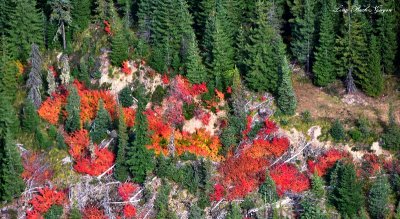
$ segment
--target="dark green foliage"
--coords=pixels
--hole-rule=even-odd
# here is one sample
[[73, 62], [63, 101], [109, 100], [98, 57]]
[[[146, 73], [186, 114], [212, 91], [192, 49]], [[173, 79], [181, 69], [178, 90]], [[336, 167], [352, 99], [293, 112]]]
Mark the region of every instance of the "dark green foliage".
[[189, 39], [187, 51], [187, 54], [184, 60], [186, 69], [186, 73], [187, 77], [191, 83], [201, 83], [207, 81], [207, 73], [205, 68], [202, 62], [201, 56], [199, 54], [198, 44], [194, 34], [194, 32]]
[[90, 21], [90, 13], [91, 13], [90, 9], [91, 1], [89, 0], [71, 0], [72, 8], [71, 12], [72, 22], [72, 26], [74, 34], [81, 32], [86, 29], [89, 25]]
[[27, 132], [31, 132], [33, 130], [39, 125], [40, 119], [32, 102], [28, 100], [26, 100], [24, 104], [23, 112], [22, 117], [23, 115], [22, 122], [22, 126], [23, 130]]
[[100, 99], [99, 102], [97, 114], [92, 124], [90, 134], [91, 140], [96, 143], [99, 143], [108, 136], [107, 132], [111, 127], [111, 118], [109, 113], [104, 107], [104, 103], [102, 99]]
[[311, 180], [311, 190], [314, 196], [319, 199], [324, 197], [325, 196], [324, 181], [319, 175], [315, 172], [312, 177]]
[[313, 67], [314, 77], [314, 83], [318, 86], [325, 86], [333, 82], [336, 77], [335, 66], [335, 56], [331, 54], [334, 50], [335, 42], [335, 18], [337, 13], [333, 12], [332, 8], [336, 7], [335, 1], [322, 1], [322, 15], [320, 27], [319, 38], [319, 42], [316, 48], [315, 57], [315, 62]]
[[57, 134], [58, 132], [56, 127], [52, 125], [50, 125], [50, 127], [48, 129], [48, 135], [51, 140], [55, 140], [57, 136]]
[[381, 71], [381, 64], [380, 66], [381, 60], [377, 39], [375, 36], [371, 36], [371, 40], [369, 46], [369, 51], [368, 56], [369, 54], [368, 65], [368, 73], [364, 77], [360, 77], [359, 79], [359, 83], [360, 83], [363, 90], [367, 95], [375, 97], [375, 96], [379, 96], [382, 92], [384, 87], [384, 80], [383, 75]]
[[[383, 71], [387, 74], [393, 74], [395, 69], [394, 63], [398, 44], [396, 41], [396, 32], [398, 32], [398, 24], [396, 25], [396, 13], [392, 11], [393, 12], [379, 13], [378, 17], [377, 22], [378, 27], [377, 27], [379, 35], [378, 36], [378, 40], [380, 47], [380, 54], [382, 58], [382, 63]], [[395, 9], [395, 1], [389, 0], [378, 0], [378, 5], [385, 9]]]
[[195, 203], [191, 205], [189, 213], [189, 217], [187, 218], [192, 219], [199, 219], [204, 218], [204, 213], [202, 209], [196, 204], [198, 203]]
[[8, 53], [9, 49], [9, 43], [8, 45], [5, 38], [3, 34], [1, 42], [1, 52], [0, 71], [1, 75], [0, 80], [0, 93], [7, 98], [12, 101], [16, 100], [15, 99], [17, 88], [17, 81], [15, 76], [18, 71], [17, 67], [13, 61], [10, 57], [10, 54]]
[[334, 205], [338, 210], [343, 217], [355, 217], [363, 205], [364, 197], [361, 184], [357, 177], [355, 169], [354, 164], [350, 163], [339, 163], [335, 166], [334, 173], [333, 173], [336, 177], [331, 178], [331, 182], [330, 185], [332, 189], [331, 199]]
[[171, 219], [175, 218], [173, 213], [170, 210], [168, 205], [169, 195], [171, 189], [170, 185], [166, 184], [166, 182], [163, 182], [163, 183], [159, 189], [158, 192], [157, 196], [154, 203], [154, 208], [156, 212], [156, 217], [154, 218], [161, 219]]
[[328, 219], [327, 215], [325, 215], [322, 209], [317, 205], [316, 201], [315, 201], [310, 198], [307, 198], [301, 202], [301, 206], [303, 209], [303, 210], [300, 216], [301, 219]]
[[67, 148], [63, 134], [61, 132], [57, 132], [56, 141], [57, 147], [60, 149], [65, 149]]
[[306, 110], [301, 113], [301, 118], [302, 122], [307, 123], [305, 124], [310, 124], [313, 120], [312, 116], [309, 110]]
[[293, 14], [294, 18], [288, 21], [292, 23], [292, 33], [291, 50], [294, 56], [301, 64], [305, 65], [306, 72], [309, 72], [311, 65], [311, 60], [313, 56], [313, 52], [315, 41], [315, 32], [316, 14], [315, 7], [317, 6], [316, 1], [304, 0], [294, 0], [290, 7], [291, 13]]
[[162, 101], [167, 93], [167, 90], [165, 89], [160, 85], [158, 86], [157, 86], [153, 93], [151, 97], [151, 102], [155, 105], [159, 105], [163, 102]]
[[277, 104], [279, 108], [284, 114], [288, 115], [292, 115], [294, 114], [297, 107], [297, 101], [295, 93], [292, 86], [291, 72], [290, 71], [288, 62], [285, 56], [282, 61], [281, 72], [280, 85], [278, 89], [278, 97]]
[[52, 141], [51, 143], [47, 135], [44, 134], [42, 130], [38, 127], [34, 129], [35, 142], [39, 149], [46, 149], [50, 148]]
[[119, 93], [118, 96], [118, 100], [122, 107], [128, 107], [132, 106], [133, 102], [133, 98], [131, 88], [129, 86], [125, 86]]
[[268, 169], [266, 172], [265, 181], [261, 185], [258, 192], [260, 193], [265, 203], [272, 203], [278, 200], [278, 196], [275, 183], [270, 176]]
[[[50, 21], [52, 22], [56, 22], [58, 27], [58, 31], [56, 31], [56, 35], [61, 34], [63, 44], [63, 49], [66, 50], [67, 46], [67, 41], [66, 41], [68, 36], [66, 36], [66, 26], [68, 26], [72, 21], [71, 12], [72, 6], [70, 1], [68, 0], [54, 0], [50, 2], [52, 12], [51, 12], [50, 16]], [[69, 36], [70, 38], [70, 34], [68, 34]]]
[[135, 138], [133, 142], [127, 147], [127, 161], [126, 163], [132, 176], [134, 181], [140, 183], [144, 182], [148, 173], [150, 173], [154, 169], [153, 152], [148, 150], [145, 146], [149, 143], [148, 128], [148, 124], [147, 117], [143, 114], [145, 110], [147, 103], [145, 90], [144, 86], [140, 84], [136, 92], [138, 94], [136, 98], [138, 101], [138, 105], [136, 113], [135, 122], [133, 129], [135, 134]]
[[21, 0], [17, 1], [13, 1], [14, 5], [12, 12], [10, 13], [10, 17], [8, 21], [9, 28], [7, 28], [11, 46], [11, 51], [14, 57], [21, 60], [26, 61], [29, 55], [29, 52], [31, 48], [31, 44], [43, 45], [44, 41], [43, 34], [43, 22], [42, 13], [35, 8], [36, 1], [26, 0]]
[[345, 131], [343, 126], [339, 120], [337, 118], [333, 124], [330, 130], [330, 133], [332, 137], [335, 141], [340, 141], [344, 139], [345, 137]]
[[249, 41], [245, 47], [244, 53], [247, 54], [244, 58], [245, 62], [246, 79], [250, 88], [257, 91], [269, 91], [275, 93], [278, 87], [279, 76], [278, 71], [283, 57], [282, 50], [282, 40], [277, 31], [269, 22], [268, 17], [268, 12], [274, 13], [268, 9], [266, 4], [262, 1], [257, 1], [256, 13], [256, 17], [254, 20], [254, 28], [250, 29]]
[[124, 30], [118, 29], [117, 29], [114, 34], [111, 41], [111, 49], [110, 58], [112, 65], [117, 66], [121, 66], [123, 61], [127, 60], [129, 55], [128, 50], [129, 49], [128, 45], [129, 43], [126, 37]]
[[241, 209], [246, 210], [246, 212], [253, 208], [255, 208], [255, 204], [253, 200], [249, 197], [248, 196], [244, 198], [243, 202], [240, 203], [240, 205]]
[[72, 208], [69, 214], [69, 215], [68, 219], [82, 219], [82, 216], [79, 210], [80, 209], [74, 208]]
[[389, 206], [388, 208], [389, 201], [389, 197], [391, 190], [389, 182], [387, 177], [386, 176], [378, 175], [369, 192], [368, 200], [370, 216], [373, 218], [378, 218], [376, 219], [384, 218], [389, 212]]
[[85, 84], [85, 86], [89, 87], [90, 85], [90, 78], [88, 66], [85, 61], [81, 61], [79, 65], [79, 73], [78, 71], [77, 79]]
[[63, 213], [63, 206], [59, 205], [52, 205], [48, 211], [43, 215], [44, 217], [44, 219], [59, 219]]
[[242, 216], [240, 206], [236, 204], [232, 203], [229, 210], [227, 215], [226, 218], [227, 219], [242, 219]]
[[390, 105], [389, 108], [389, 116], [388, 114], [389, 120], [389, 125], [386, 127], [384, 132], [382, 136], [383, 147], [386, 149], [394, 150], [395, 151], [399, 149], [400, 147], [400, 127], [396, 122], [394, 115], [394, 109], [393, 105]]
[[400, 201], [396, 209], [395, 219], [400, 219]]
[[126, 163], [126, 148], [128, 144], [128, 137], [127, 128], [125, 123], [125, 119], [122, 108], [119, 110], [118, 131], [118, 143], [116, 160], [115, 164], [114, 175], [117, 180], [122, 182], [127, 180], [129, 173], [128, 169], [125, 163]]
[[237, 143], [237, 131], [234, 125], [228, 124], [228, 125], [223, 131], [221, 135], [221, 142], [223, 146], [221, 149], [220, 153], [224, 155], [226, 155], [232, 146], [236, 145]]
[[194, 116], [194, 112], [196, 108], [196, 105], [192, 103], [193, 104], [184, 103], [183, 106], [183, 114], [186, 120], [189, 120], [193, 118]]
[[80, 121], [80, 97], [78, 93], [77, 89], [75, 86], [71, 86], [69, 90], [69, 94], [67, 100], [66, 110], [68, 115], [65, 123], [65, 127], [66, 131], [70, 133], [79, 130], [81, 126]]

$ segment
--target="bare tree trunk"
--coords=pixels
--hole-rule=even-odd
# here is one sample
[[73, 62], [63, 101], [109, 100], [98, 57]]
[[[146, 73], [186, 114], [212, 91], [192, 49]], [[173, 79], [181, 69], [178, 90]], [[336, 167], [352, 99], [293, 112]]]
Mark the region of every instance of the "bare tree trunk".
[[63, 42], [63, 49], [66, 50], [66, 41], [65, 32], [65, 28], [64, 21], [61, 21], [62, 34]]
[[356, 87], [354, 83], [354, 80], [352, 74], [352, 66], [348, 71], [346, 79], [346, 87], [347, 93], [351, 94], [355, 92], [356, 91]]

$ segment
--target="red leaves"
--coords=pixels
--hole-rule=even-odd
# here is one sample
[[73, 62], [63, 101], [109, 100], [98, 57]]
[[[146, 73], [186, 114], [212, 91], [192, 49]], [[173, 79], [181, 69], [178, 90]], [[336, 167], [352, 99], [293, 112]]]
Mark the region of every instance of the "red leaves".
[[205, 82], [204, 82], [200, 84], [193, 84], [191, 88], [191, 92], [192, 96], [196, 96], [207, 92], [208, 90]]
[[128, 201], [129, 199], [137, 189], [137, 187], [131, 183], [122, 183], [118, 188], [118, 193], [121, 198], [125, 201]]
[[308, 163], [308, 167], [311, 173], [313, 173], [316, 171], [319, 176], [323, 176], [326, 174], [327, 170], [334, 166], [335, 163], [339, 160], [346, 156], [349, 156], [344, 152], [342, 152], [336, 149], [332, 149], [328, 151], [327, 151], [322, 155], [315, 161], [309, 160]]
[[125, 205], [123, 209], [123, 213], [125, 218], [134, 218], [136, 215], [136, 209], [133, 205], [129, 204]]
[[210, 113], [205, 111], [201, 109], [199, 109], [195, 111], [195, 115], [196, 119], [197, 119], [201, 120], [202, 124], [206, 126], [208, 125], [210, 121], [211, 115]]
[[381, 167], [379, 159], [379, 158], [376, 154], [368, 153], [366, 155], [365, 153], [362, 159], [361, 170], [362, 168], [362, 175], [365, 177], [369, 177], [374, 175], [380, 171]]
[[210, 200], [213, 201], [220, 201], [224, 196], [224, 188], [223, 186], [219, 184], [215, 184], [214, 187], [214, 191], [211, 195], [210, 193]]
[[246, 124], [246, 128], [242, 133], [244, 138], [247, 138], [247, 134], [251, 131], [252, 117], [253, 116], [248, 115], [246, 119], [247, 120]]
[[55, 66], [49, 66], [48, 70], [49, 68], [49, 71], [51, 71], [54, 77], [57, 77], [58, 74], [57, 73], [54, 67]]
[[215, 92], [217, 96], [221, 101], [224, 100], [224, 94], [218, 90], [216, 89], [215, 88]]
[[129, 62], [128, 61], [124, 61], [122, 64], [122, 69], [120, 70], [124, 73], [126, 74], [124, 75], [128, 75], [132, 74], [132, 70], [129, 66]]
[[286, 192], [293, 192], [297, 193], [302, 192], [310, 188], [310, 182], [306, 175], [299, 172], [297, 168], [292, 164], [283, 164], [281, 165], [275, 166], [270, 172], [271, 179], [272, 178], [275, 182], [276, 186], [278, 195], [281, 196]]
[[66, 97], [67, 96], [54, 93], [52, 96], [47, 98], [42, 104], [38, 110], [38, 113], [41, 118], [45, 120], [54, 125], [57, 125], [62, 107], [65, 103], [66, 101]]
[[161, 79], [164, 85], [168, 85], [170, 82], [169, 78], [167, 74], [163, 74], [162, 78]]
[[33, 182], [37, 185], [43, 185], [44, 183], [52, 178], [52, 170], [50, 169], [43, 156], [37, 153], [33, 152], [28, 152], [23, 154], [23, 164], [24, 170], [22, 174], [22, 177], [26, 180], [30, 179]]
[[69, 152], [74, 159], [77, 159], [83, 156], [87, 146], [89, 145], [90, 140], [88, 131], [84, 129], [82, 129], [71, 134], [65, 136], [65, 140], [66, 144], [70, 147]]
[[83, 219], [106, 219], [109, 217], [106, 217], [103, 211], [93, 206], [88, 206], [90, 207], [86, 207], [83, 212]]
[[104, 26], [104, 30], [107, 34], [111, 36], [112, 34], [111, 30], [111, 26], [109, 22], [106, 20], [103, 21]]
[[53, 204], [54, 205], [61, 205], [65, 202], [66, 198], [64, 193], [56, 191], [56, 189], [52, 189], [47, 187], [43, 188], [38, 189], [39, 194], [34, 196], [29, 202], [32, 206], [33, 210], [32, 211], [34, 212], [28, 212], [31, 218], [37, 217], [38, 214], [42, 214], [47, 212]]
[[128, 128], [130, 128], [134, 126], [135, 116], [136, 113], [134, 109], [130, 108], [123, 108], [123, 112], [125, 117], [125, 122]]
[[275, 122], [272, 121], [267, 118], [264, 122], [265, 126], [263, 130], [265, 134], [269, 135], [270, 134], [275, 132], [279, 129], [278, 128]]

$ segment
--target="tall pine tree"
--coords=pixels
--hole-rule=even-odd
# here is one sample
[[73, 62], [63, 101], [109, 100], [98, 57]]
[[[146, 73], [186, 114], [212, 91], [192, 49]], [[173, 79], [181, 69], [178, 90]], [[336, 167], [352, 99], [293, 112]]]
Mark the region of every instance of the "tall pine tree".
[[281, 65], [281, 69], [280, 84], [278, 90], [278, 97], [277, 104], [280, 110], [285, 114], [289, 115], [293, 115], [294, 114], [297, 107], [297, 101], [295, 93], [292, 86], [291, 72], [289, 66], [288, 62], [286, 57], [284, 57]]
[[93, 142], [98, 143], [99, 143], [108, 136], [107, 132], [111, 127], [111, 117], [108, 111], [105, 109], [103, 100], [101, 98], [99, 101], [97, 115], [96, 113], [96, 117], [93, 122], [91, 127], [90, 136]]
[[369, 210], [370, 214], [372, 218], [384, 218], [388, 214], [390, 210], [388, 205], [389, 203], [389, 198], [391, 190], [389, 182], [387, 177], [382, 175], [378, 175], [369, 192], [368, 198]]
[[128, 138], [127, 127], [125, 121], [125, 117], [122, 109], [121, 107], [119, 111], [118, 130], [118, 140], [117, 155], [115, 165], [114, 174], [115, 178], [119, 181], [126, 181], [129, 175], [129, 173], [128, 169], [126, 165], [126, 149], [128, 145]]
[[127, 161], [126, 163], [132, 176], [134, 181], [138, 183], [142, 183], [145, 181], [147, 174], [151, 172], [154, 169], [153, 152], [148, 150], [145, 146], [149, 143], [148, 128], [148, 123], [146, 115], [144, 113], [147, 103], [145, 89], [143, 85], [139, 85], [137, 92], [138, 107], [136, 113], [134, 129], [135, 137], [134, 141], [127, 147]]
[[81, 126], [80, 121], [80, 97], [78, 93], [77, 89], [75, 86], [71, 86], [69, 90], [69, 94], [67, 99], [67, 103], [66, 107], [67, 115], [65, 126], [66, 131], [70, 133], [79, 130]]
[[9, 49], [5, 36], [3, 34], [1, 44], [1, 51], [0, 72], [0, 93], [13, 102], [15, 100], [17, 91], [17, 81], [15, 75], [17, 74], [18, 70], [16, 65], [13, 61], [10, 56]]
[[379, 51], [379, 47], [376, 36], [375, 38], [372, 34], [371, 39], [369, 46], [368, 61], [368, 73], [359, 78], [360, 84], [363, 90], [367, 95], [372, 96], [376, 96], [380, 95], [383, 91], [384, 87], [384, 80], [383, 75], [381, 71], [381, 59]]
[[81, 32], [86, 29], [89, 25], [90, 21], [90, 16], [91, 10], [90, 12], [91, 1], [89, 0], [71, 0], [72, 10], [71, 8], [72, 27], [74, 34], [77, 33]]

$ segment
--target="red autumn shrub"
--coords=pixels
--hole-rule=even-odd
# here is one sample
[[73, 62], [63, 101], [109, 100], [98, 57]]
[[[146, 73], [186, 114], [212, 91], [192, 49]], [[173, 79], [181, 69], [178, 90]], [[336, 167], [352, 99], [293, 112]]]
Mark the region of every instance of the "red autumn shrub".
[[319, 176], [324, 176], [327, 172], [327, 170], [333, 167], [337, 161], [343, 158], [348, 156], [348, 154], [344, 152], [340, 151], [336, 149], [332, 149], [327, 151], [326, 152], [316, 159], [316, 161], [309, 160], [308, 163], [308, 168], [312, 174], [316, 171]]
[[136, 209], [133, 205], [129, 204], [125, 205], [123, 209], [123, 213], [125, 218], [134, 218], [136, 215]]
[[90, 207], [86, 207], [83, 211], [82, 218], [85, 219], [105, 219], [109, 218], [104, 214], [104, 211], [100, 209], [93, 206], [88, 206]]
[[[103, 173], [109, 169], [113, 164], [114, 163], [115, 155], [110, 151], [106, 148], [100, 149], [95, 145], [94, 144], [95, 150], [95, 155], [93, 159], [90, 155], [89, 155], [76, 160], [76, 165], [75, 163], [74, 168], [78, 173], [87, 174], [88, 174], [92, 176], [97, 176]], [[110, 170], [106, 173], [108, 174], [112, 173], [112, 170]]]
[[122, 183], [118, 188], [118, 193], [121, 198], [125, 201], [128, 201], [129, 199], [133, 194], [136, 191], [137, 187], [131, 183]]
[[62, 192], [56, 191], [56, 189], [52, 189], [47, 187], [43, 188], [38, 189], [39, 194], [35, 195], [29, 202], [32, 206], [33, 210], [41, 214], [46, 213], [51, 206], [54, 205], [61, 205], [66, 201], [66, 197], [64, 193]]
[[66, 144], [70, 147], [69, 152], [74, 159], [77, 159], [83, 156], [86, 149], [90, 142], [88, 130], [82, 129], [65, 136], [65, 140]]
[[227, 89], [226, 93], [227, 92], [229, 94], [233, 93], [232, 92], [232, 90], [231, 86], [228, 86]]
[[104, 30], [107, 34], [111, 36], [112, 34], [111, 30], [111, 26], [109, 22], [106, 20], [103, 21], [104, 26]]
[[270, 172], [271, 177], [274, 181], [276, 185], [278, 195], [281, 196], [286, 192], [290, 192], [299, 193], [309, 189], [310, 185], [310, 182], [308, 178], [305, 174], [299, 172], [297, 168], [292, 164], [281, 164], [283, 165], [278, 165], [273, 168]]
[[191, 88], [191, 92], [192, 96], [195, 96], [200, 95], [207, 92], [208, 90], [205, 82], [204, 82], [200, 84], [193, 84]]
[[246, 128], [242, 133], [244, 139], [247, 139], [247, 136], [250, 131], [251, 131], [252, 117], [253, 116], [248, 115], [246, 119], [247, 123], [246, 121]]
[[184, 124], [183, 123], [185, 119], [183, 113], [183, 103], [182, 101], [177, 99], [173, 96], [171, 96], [167, 98], [167, 104], [166, 109], [164, 113], [164, 117], [167, 123], [173, 125], [171, 126], [176, 127], [182, 124]]
[[211, 115], [210, 113], [205, 111], [205, 110], [200, 109], [196, 109], [194, 113], [196, 119], [199, 119], [202, 123], [202, 124], [206, 126], [208, 125], [210, 121]]
[[376, 154], [368, 153], [363, 155], [361, 166], [362, 175], [365, 177], [369, 177], [374, 175], [379, 172], [381, 168], [380, 166], [380, 162], [378, 157]]
[[223, 186], [219, 184], [215, 184], [214, 187], [214, 191], [211, 195], [210, 193], [210, 200], [213, 201], [220, 201], [224, 196], [224, 188]]
[[45, 184], [48, 181], [52, 179], [53, 173], [49, 165], [46, 161], [44, 156], [45, 155], [34, 152], [25, 152], [22, 157], [22, 161], [24, 169], [22, 176], [24, 180], [30, 180], [33, 185], [31, 186], [36, 186]]
[[128, 61], [124, 61], [122, 64], [122, 69], [120, 70], [124, 73], [126, 74], [124, 75], [128, 75], [132, 74], [132, 70], [129, 66], [129, 62]]
[[278, 129], [278, 128], [275, 122], [272, 121], [267, 118], [264, 122], [265, 127], [262, 129], [263, 133], [268, 135], [273, 133], [277, 131]]
[[40, 117], [50, 123], [54, 125], [57, 125], [62, 107], [65, 103], [66, 101], [66, 97], [67, 96], [54, 93], [52, 96], [47, 98], [42, 104], [37, 111]]
[[136, 113], [134, 109], [130, 108], [123, 108], [123, 110], [125, 118], [125, 122], [128, 128], [130, 128], [134, 126], [135, 116]]
[[170, 81], [168, 75], [164, 73], [161, 79], [164, 85], [168, 85]]
[[26, 218], [29, 219], [44, 219], [44, 217], [38, 212], [34, 210], [28, 210], [26, 213]]

